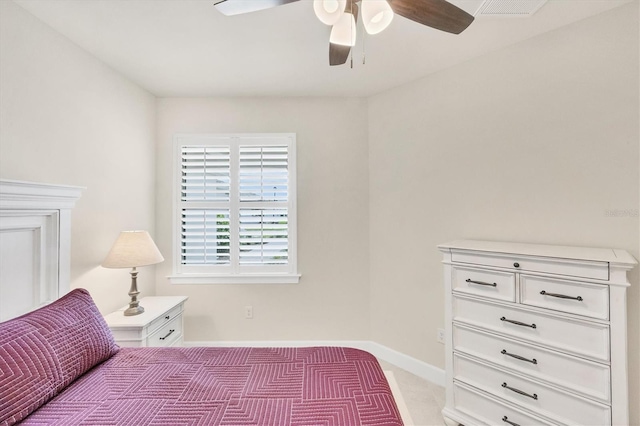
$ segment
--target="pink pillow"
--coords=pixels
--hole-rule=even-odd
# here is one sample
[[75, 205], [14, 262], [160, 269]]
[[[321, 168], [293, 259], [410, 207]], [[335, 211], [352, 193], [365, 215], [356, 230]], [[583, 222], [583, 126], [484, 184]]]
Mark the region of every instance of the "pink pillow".
[[47, 306], [0, 324], [0, 426], [13, 424], [23, 419], [52, 398], [77, 378], [96, 365], [109, 358], [119, 350], [108, 327], [88, 292], [83, 289], [76, 289]]

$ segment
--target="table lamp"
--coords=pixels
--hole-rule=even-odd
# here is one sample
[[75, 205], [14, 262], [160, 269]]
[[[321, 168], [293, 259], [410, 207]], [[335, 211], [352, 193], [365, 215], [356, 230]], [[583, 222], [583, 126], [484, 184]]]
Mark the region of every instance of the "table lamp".
[[122, 231], [109, 252], [109, 253], [101, 265], [106, 268], [132, 268], [130, 273], [132, 278], [130, 291], [128, 293], [131, 298], [129, 306], [124, 312], [124, 316], [131, 316], [140, 314], [144, 312], [144, 308], [140, 306], [137, 298], [140, 293], [137, 288], [137, 272], [136, 267], [146, 266], [162, 262], [164, 259], [162, 255], [147, 231]]

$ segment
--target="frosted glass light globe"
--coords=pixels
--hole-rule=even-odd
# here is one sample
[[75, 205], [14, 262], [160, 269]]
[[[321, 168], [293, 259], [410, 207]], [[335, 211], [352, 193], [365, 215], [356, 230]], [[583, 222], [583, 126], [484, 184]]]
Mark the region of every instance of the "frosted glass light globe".
[[368, 34], [376, 34], [386, 29], [393, 19], [394, 13], [390, 6], [386, 0], [362, 0], [362, 17], [365, 28]]
[[330, 35], [330, 43], [346, 46], [354, 46], [356, 42], [356, 24], [354, 16], [350, 13], [346, 12], [340, 18], [333, 26]]
[[314, 11], [316, 15], [320, 21], [327, 25], [332, 25], [336, 23], [344, 12], [346, 5], [347, 0], [314, 0], [313, 4], [314, 6]]

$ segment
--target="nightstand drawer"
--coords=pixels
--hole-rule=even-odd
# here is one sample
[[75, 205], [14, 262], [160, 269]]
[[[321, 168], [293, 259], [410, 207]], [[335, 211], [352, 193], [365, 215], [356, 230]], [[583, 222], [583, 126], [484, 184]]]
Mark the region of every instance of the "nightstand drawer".
[[511, 269], [515, 271], [538, 272], [604, 280], [609, 280], [609, 263], [594, 261], [586, 262], [582, 261], [565, 259], [559, 260], [541, 257], [521, 256], [505, 254], [495, 254], [473, 253], [458, 251], [451, 249], [451, 258], [453, 262], [465, 263], [504, 268]]
[[169, 322], [182, 313], [183, 305], [181, 304], [176, 306], [167, 312], [161, 315], [156, 319], [149, 324], [148, 329], [148, 334], [153, 334], [157, 330], [162, 327], [163, 327]]
[[457, 292], [470, 294], [500, 300], [515, 302], [515, 274], [513, 273], [462, 267], [452, 267], [452, 281], [453, 291]]
[[559, 349], [559, 350], [605, 361], [609, 361], [609, 327], [604, 324], [592, 323], [562, 318], [509, 306], [495, 304], [485, 301], [475, 300], [453, 296], [453, 320], [457, 322], [486, 329], [491, 331]]
[[610, 367], [606, 365], [516, 341], [512, 339], [457, 325], [453, 325], [453, 345], [455, 351], [476, 357], [500, 366], [517, 371], [581, 394], [588, 397], [595, 398], [605, 403], [610, 402]]
[[522, 274], [520, 278], [521, 290], [521, 303], [528, 305], [600, 319], [609, 319], [609, 286], [531, 276]]
[[586, 425], [600, 426], [610, 424], [611, 420], [611, 411], [609, 406], [589, 400], [541, 383], [530, 380], [518, 375], [507, 372], [459, 355], [454, 355], [454, 379], [467, 384], [547, 417], [568, 425]]
[[454, 407], [464, 413], [476, 417], [488, 425], [503, 425], [508, 426], [511, 421], [511, 425], [526, 426], [554, 425], [536, 417], [526, 414], [492, 398], [487, 397], [486, 395], [458, 383], [454, 383]]
[[182, 315], [177, 315], [167, 322], [158, 330], [147, 338], [147, 346], [152, 347], [165, 347], [172, 346], [175, 342], [181, 338], [182, 332]]

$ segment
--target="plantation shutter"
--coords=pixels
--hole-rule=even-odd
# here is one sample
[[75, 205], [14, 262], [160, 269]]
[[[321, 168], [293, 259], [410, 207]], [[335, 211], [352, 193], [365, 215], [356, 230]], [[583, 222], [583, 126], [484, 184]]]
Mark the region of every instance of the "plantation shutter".
[[[231, 263], [230, 248], [229, 208], [223, 209], [208, 208], [201, 202], [214, 201], [220, 201], [228, 204], [230, 200], [230, 189], [231, 161], [230, 150], [229, 146], [183, 146], [181, 152], [181, 199], [185, 204], [181, 211], [181, 264], [205, 265], [209, 264], [220, 265], [227, 265]], [[191, 208], [188, 202], [197, 202]]]
[[267, 273], [273, 272], [288, 273], [295, 272], [295, 262], [292, 266], [291, 225], [296, 221], [291, 216], [292, 197], [291, 162], [291, 136], [285, 137], [192, 137], [189, 143], [179, 143], [180, 164], [179, 209], [180, 228], [178, 237], [180, 253], [179, 260], [180, 272], [237, 274], [262, 272]]
[[214, 200], [229, 201], [230, 197], [230, 151], [229, 147], [216, 147], [184, 146], [182, 149], [182, 158], [181, 162], [182, 166], [182, 201], [210, 201]]
[[[239, 150], [239, 196], [240, 200], [239, 223], [239, 261], [240, 265], [273, 264], [288, 264], [288, 212], [286, 206], [288, 199], [288, 150], [286, 146], [241, 146]], [[258, 203], [263, 207], [270, 206], [277, 207], [284, 204], [285, 208], [244, 208]]]
[[239, 151], [240, 201], [288, 201], [288, 151], [286, 146], [265, 147], [255, 146], [242, 146]]
[[226, 265], [230, 264], [230, 243], [229, 210], [214, 210], [182, 209], [182, 217], [181, 260], [183, 264], [209, 264]]

